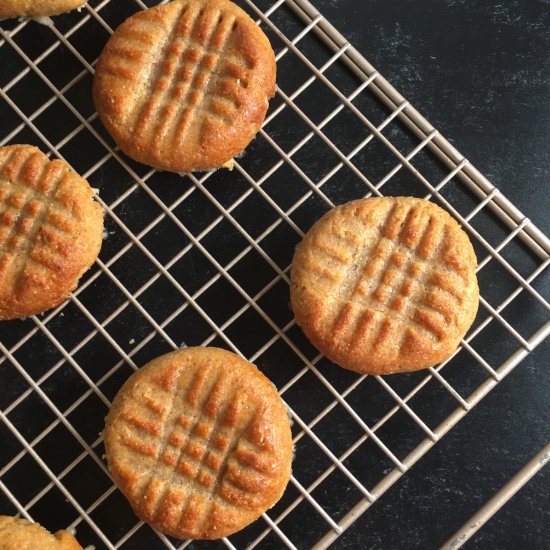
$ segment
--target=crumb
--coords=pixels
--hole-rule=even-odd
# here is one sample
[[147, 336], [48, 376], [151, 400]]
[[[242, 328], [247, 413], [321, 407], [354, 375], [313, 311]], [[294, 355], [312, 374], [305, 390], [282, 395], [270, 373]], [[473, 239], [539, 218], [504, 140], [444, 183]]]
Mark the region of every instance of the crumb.
[[284, 403], [287, 414], [289, 421], [289, 423], [291, 427], [294, 425], [294, 422], [290, 408], [286, 403]]
[[38, 16], [30, 18], [22, 17], [18, 18], [18, 22], [23, 22], [27, 20], [33, 20], [40, 24], [53, 28], [54, 27], [54, 23], [52, 19], [48, 16]]

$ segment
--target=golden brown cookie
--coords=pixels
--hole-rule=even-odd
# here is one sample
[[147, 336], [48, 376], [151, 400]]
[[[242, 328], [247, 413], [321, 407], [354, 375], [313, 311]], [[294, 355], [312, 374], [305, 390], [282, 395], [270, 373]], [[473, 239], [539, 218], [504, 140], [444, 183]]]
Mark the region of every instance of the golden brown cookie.
[[38, 148], [28, 145], [14, 145], [0, 148], [0, 320], [24, 317], [47, 310], [61, 303], [77, 285], [78, 280], [96, 259], [101, 246], [103, 234], [103, 216], [101, 207], [93, 198], [94, 193], [86, 181], [70, 170], [68, 164], [60, 160], [50, 161]]
[[291, 301], [297, 322], [314, 346], [339, 366], [362, 373], [383, 374], [417, 370], [431, 366], [449, 357], [455, 350], [476, 316], [479, 294], [476, 276], [476, 257], [468, 237], [451, 216], [431, 202], [410, 197], [385, 197], [356, 200], [332, 209], [313, 225], [296, 251], [291, 268]]
[[54, 534], [50, 533], [38, 523], [31, 523], [25, 520], [7, 516], [0, 516], [0, 550], [82, 550], [82, 547], [69, 532], [61, 530]]
[[0, 18], [17, 17], [35, 17], [57, 15], [77, 8], [82, 6], [87, 2], [84, 0], [0, 0]]
[[249, 144], [259, 129], [265, 117], [269, 98], [274, 95], [276, 67], [274, 54], [266, 36], [244, 11], [228, 0], [177, 0], [134, 14], [119, 27], [108, 42], [98, 61], [93, 86], [93, 96], [98, 113], [104, 125], [124, 152], [137, 161], [164, 170], [182, 172], [211, 169], [226, 165]]
[[127, 498], [138, 517], [155, 528], [178, 538], [211, 539], [227, 536], [245, 527], [279, 500], [291, 475], [292, 443], [290, 426], [285, 407], [274, 386], [257, 368], [235, 354], [218, 348], [197, 347], [175, 351], [153, 360], [130, 377], [117, 394], [106, 420], [104, 439], [108, 463], [114, 479]]

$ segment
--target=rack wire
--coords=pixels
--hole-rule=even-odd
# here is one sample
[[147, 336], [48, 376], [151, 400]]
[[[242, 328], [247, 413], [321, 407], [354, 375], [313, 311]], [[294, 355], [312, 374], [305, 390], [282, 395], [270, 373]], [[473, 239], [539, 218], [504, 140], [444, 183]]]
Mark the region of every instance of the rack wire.
[[[233, 170], [181, 176], [156, 172], [125, 157], [102, 128], [93, 107], [90, 91], [95, 62], [109, 34], [129, 15], [158, 2], [135, 0], [91, 0], [81, 11], [59, 16], [51, 28], [27, 21], [5, 21], [0, 28], [0, 144], [31, 143], [69, 163], [98, 189], [106, 216], [106, 235], [100, 257], [68, 301], [50, 312], [21, 321], [3, 323], [0, 335], [0, 438], [0, 505], [3, 511], [39, 521], [51, 528], [76, 528], [80, 542], [103, 548], [183, 548], [196, 543], [168, 538], [138, 521], [111, 481], [103, 457], [101, 430], [111, 399], [129, 374], [154, 356], [185, 345], [219, 345], [252, 360], [276, 384], [291, 413], [296, 454], [291, 482], [281, 501], [247, 529], [210, 546], [326, 548], [449, 431], [550, 333], [548, 292], [550, 241], [457, 151], [305, 0], [246, 0], [240, 3], [268, 33], [278, 61], [278, 87], [262, 130]], [[469, 233], [479, 258], [480, 313], [453, 358], [427, 371], [385, 378], [360, 376], [334, 366], [314, 350], [296, 326], [288, 302], [289, 265], [294, 248], [313, 221], [337, 203], [367, 195], [402, 194], [428, 198], [446, 208]]]

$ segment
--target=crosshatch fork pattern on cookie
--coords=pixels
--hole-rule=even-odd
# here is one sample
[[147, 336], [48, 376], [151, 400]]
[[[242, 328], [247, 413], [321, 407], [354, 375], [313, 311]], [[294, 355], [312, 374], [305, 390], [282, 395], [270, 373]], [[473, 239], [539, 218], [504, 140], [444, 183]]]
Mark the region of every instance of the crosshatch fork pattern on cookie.
[[[150, 65], [150, 92], [136, 102], [132, 108], [135, 141], [147, 141], [157, 148], [168, 142], [181, 141], [197, 116], [200, 129], [207, 119], [215, 119], [225, 123], [229, 122], [240, 106], [237, 90], [247, 86], [247, 76], [253, 65], [243, 53], [235, 52], [228, 53], [231, 38], [238, 25], [234, 16], [224, 14], [217, 10], [198, 10], [191, 6], [184, 5], [167, 36], [160, 61]], [[158, 14], [153, 10], [140, 14], [140, 19], [129, 23], [123, 33], [129, 44], [112, 50], [110, 59], [103, 69], [114, 75], [132, 82], [136, 81], [136, 68], [147, 63], [150, 49], [155, 47], [150, 38], [150, 27], [163, 25], [163, 21], [157, 21]]]
[[[71, 223], [71, 209], [55, 196], [70, 172], [60, 164], [44, 162], [39, 154], [29, 155], [10, 156], [0, 163], [0, 274], [4, 277], [12, 276], [12, 287], [16, 288], [20, 277], [27, 267], [42, 270], [52, 271], [56, 269], [58, 259], [66, 256], [72, 240]], [[28, 184], [9, 182], [5, 179], [20, 180]], [[25, 177], [25, 174], [34, 174], [34, 178]]]
[[[271, 451], [269, 438], [259, 438], [256, 427], [263, 421], [262, 412], [245, 405], [243, 398], [237, 392], [226, 398], [223, 394], [230, 380], [230, 375], [221, 372], [211, 383], [206, 369], [197, 372], [188, 383], [180, 383], [181, 371], [172, 369], [143, 389], [143, 402], [134, 402], [139, 411], [126, 412], [122, 418], [128, 429], [123, 444], [134, 454], [156, 462], [149, 473], [131, 489], [136, 494], [140, 494], [145, 504], [146, 513], [151, 517], [173, 509], [171, 521], [174, 525], [183, 524], [188, 528], [200, 518], [204, 523], [213, 512], [215, 503], [222, 501], [229, 506], [243, 507], [243, 502], [255, 503], [255, 494], [262, 486], [262, 480], [271, 476], [269, 455]], [[123, 474], [126, 479], [137, 477], [135, 467], [130, 465]]]
[[[318, 256], [330, 258], [337, 266], [327, 270], [321, 265], [313, 264], [313, 268], [335, 288], [340, 309], [336, 315], [332, 328], [334, 338], [350, 337], [352, 342], [357, 342], [370, 336], [378, 346], [395, 331], [401, 332], [400, 346], [409, 337], [441, 339], [443, 326], [450, 322], [448, 312], [462, 305], [461, 289], [466, 283], [463, 276], [447, 257], [445, 245], [446, 224], [430, 216], [422, 216], [414, 206], [404, 210], [393, 207], [386, 215], [372, 239], [371, 230], [362, 238], [350, 235], [346, 230], [341, 234], [335, 233], [316, 240], [315, 247], [318, 251]], [[433, 284], [429, 295], [424, 295], [424, 287], [429, 282]], [[361, 258], [355, 258], [353, 252], [358, 249], [364, 249]], [[372, 244], [365, 245], [365, 239], [371, 240]], [[337, 240], [338, 248], [334, 244], [333, 239]]]

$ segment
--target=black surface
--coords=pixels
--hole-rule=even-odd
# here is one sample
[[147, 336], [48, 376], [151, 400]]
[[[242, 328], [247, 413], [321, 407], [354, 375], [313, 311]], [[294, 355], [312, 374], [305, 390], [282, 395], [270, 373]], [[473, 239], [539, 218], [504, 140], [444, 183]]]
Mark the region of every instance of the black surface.
[[[320, 9], [384, 76], [545, 232], [550, 233], [546, 187], [549, 153], [546, 143], [550, 129], [549, 22], [548, 2], [416, 1], [316, 0]], [[550, 344], [540, 346], [337, 541], [336, 548], [437, 548], [550, 439], [550, 372], [547, 367]], [[248, 244], [242, 233], [225, 220], [203, 237], [200, 233], [220, 215], [215, 203], [228, 207], [251, 186], [238, 172], [217, 172], [205, 183], [206, 193], [195, 189], [184, 202], [173, 209], [175, 220], [165, 219], [141, 241], [164, 264], [196, 237], [205, 249], [196, 247], [170, 267], [170, 273], [187, 292], [194, 293], [218, 271], [206, 252], [224, 266]], [[548, 548], [549, 516], [548, 471], [543, 471], [468, 543], [466, 548]], [[54, 144], [80, 123], [70, 106], [87, 117], [94, 112], [90, 94], [91, 78], [88, 74], [65, 93], [69, 106], [58, 100], [33, 122]], [[100, 381], [121, 357], [105, 337], [98, 333], [73, 358], [110, 400], [132, 369], [123, 363], [112, 377]], [[309, 372], [284, 395], [305, 422], [312, 420], [333, 398], [316, 377]], [[251, 308], [224, 331], [245, 355], [251, 356], [273, 336], [273, 329]], [[57, 476], [83, 449], [62, 424], [34, 446]], [[336, 455], [345, 451], [363, 432], [340, 405], [314, 429]], [[281, 339], [261, 354], [256, 363], [280, 388], [304, 366], [288, 344]], [[91, 130], [107, 136], [97, 120], [59, 149], [78, 171], [85, 172], [106, 152]], [[301, 503], [280, 526], [301, 549], [311, 546], [329, 529], [309, 505]], [[344, 476], [335, 472], [312, 495], [338, 521], [361, 496]], [[14, 355], [36, 381], [63, 357], [42, 333], [35, 334]], [[88, 456], [63, 482], [86, 507], [110, 485], [105, 475]], [[253, 240], [278, 217], [263, 195], [254, 190], [231, 214]], [[197, 304], [221, 325], [246, 302], [222, 277], [197, 299]], [[261, 187], [284, 210], [310, 189], [292, 166], [285, 164], [262, 183]], [[81, 376], [66, 362], [40, 388], [63, 411], [88, 389]], [[40, 397], [33, 393], [7, 416], [29, 441], [56, 418]], [[80, 342], [94, 327], [72, 302], [46, 324], [67, 351]], [[258, 252], [250, 252], [229, 271], [252, 299], [277, 273]], [[375, 423], [394, 403], [370, 377], [346, 399], [369, 426]], [[135, 307], [127, 307], [105, 328], [127, 353], [150, 334], [151, 327]], [[90, 514], [114, 541], [134, 526], [135, 518], [117, 491]], [[380, 480], [392, 465], [377, 447], [367, 441], [345, 464], [368, 488]], [[102, 321], [126, 300], [105, 274], [78, 296], [90, 313]], [[162, 211], [139, 186], [114, 211], [133, 233], [139, 232]], [[2, 478], [24, 503], [49, 481], [39, 465], [27, 455]], [[380, 429], [379, 436], [401, 459], [421, 441], [424, 433], [402, 412]], [[52, 489], [28, 511], [53, 530], [68, 524], [79, 514], [60, 491]], [[135, 245], [110, 268], [131, 293], [158, 270]], [[163, 276], [138, 299], [158, 323], [183, 303], [181, 293]], [[97, 440], [107, 408], [92, 394], [66, 418], [90, 446]], [[430, 384], [410, 405], [434, 429], [457, 405], [437, 384]], [[165, 327], [176, 345], [201, 343], [213, 331], [191, 305]], [[317, 182], [339, 159], [316, 137], [292, 158], [305, 175]], [[109, 204], [135, 184], [114, 158], [88, 178]], [[494, 322], [472, 344], [492, 365], [499, 365], [519, 344]], [[294, 467], [297, 479], [307, 487], [331, 462], [306, 436], [299, 442]], [[82, 70], [82, 63], [64, 46], [40, 63], [41, 69], [56, 87], [63, 87]], [[280, 269], [287, 268], [299, 237], [286, 221], [259, 243]], [[53, 94], [32, 71], [7, 93], [28, 116]], [[465, 397], [488, 375], [464, 353], [441, 372]], [[269, 124], [266, 131], [288, 152], [310, 129], [288, 108]], [[549, 316], [523, 292], [503, 314], [526, 336]], [[376, 183], [397, 161], [375, 140], [353, 160], [362, 172]], [[495, 306], [516, 287], [514, 280], [492, 261], [479, 274], [483, 295]], [[366, 187], [347, 167], [325, 183], [322, 191], [336, 203], [365, 195]], [[344, 111], [324, 132], [346, 153], [366, 135], [355, 117]], [[295, 101], [317, 124], [339, 101], [317, 82]], [[280, 328], [291, 320], [286, 284], [279, 282], [256, 302]], [[168, 205], [194, 186], [190, 179], [159, 172], [147, 181], [154, 193]], [[263, 138], [256, 139], [240, 162], [257, 179], [280, 158]], [[14, 40], [34, 59], [55, 41], [51, 30], [30, 23]], [[92, 62], [108, 34], [94, 19], [69, 39]], [[5, 408], [29, 387], [9, 361], [0, 365], [0, 406]], [[279, 62], [278, 83], [288, 95], [311, 73], [290, 53]], [[290, 214], [291, 221], [304, 231], [329, 207], [315, 194]], [[8, 82], [26, 66], [11, 47], [0, 47], [0, 86]], [[402, 169], [384, 188], [384, 192], [423, 196], [427, 191]], [[100, 255], [105, 263], [130, 241], [113, 220], [107, 216], [108, 237]], [[527, 275], [539, 264], [514, 240], [502, 253], [521, 273]], [[138, 7], [134, 0], [112, 1], [99, 13], [113, 28]], [[0, 338], [9, 348], [36, 325], [30, 320], [1, 325]], [[472, 223], [494, 245], [508, 232], [484, 212]], [[320, 371], [341, 392], [357, 377], [321, 360]], [[464, 214], [477, 203], [454, 181], [442, 193]], [[122, 548], [150, 549], [163, 546], [149, 528], [140, 528]], [[158, 334], [131, 358], [139, 365], [170, 348]], [[0, 468], [20, 450], [20, 445], [1, 424]], [[299, 45], [319, 67], [331, 54], [308, 36]], [[1, 138], [21, 122], [6, 102], [0, 101]], [[291, 38], [304, 27], [281, 8], [272, 17]], [[422, 373], [389, 378], [396, 391], [403, 396], [422, 378]], [[348, 94], [358, 83], [339, 66], [326, 72]], [[356, 102], [377, 123], [388, 115], [366, 94]], [[391, 124], [386, 133], [404, 151], [415, 143], [398, 125]], [[231, 539], [240, 548], [266, 527], [260, 520]], [[309, 360], [317, 354], [294, 327], [287, 337]], [[434, 160], [420, 154], [415, 162], [435, 183], [441, 175]], [[48, 150], [39, 135], [26, 126], [12, 142], [28, 141]], [[75, 12], [56, 18], [56, 28], [66, 32], [82, 17]], [[81, 541], [101, 546], [91, 529], [81, 522], [78, 531]], [[292, 486], [271, 514], [273, 518], [299, 494]], [[260, 547], [280, 548], [281, 541], [272, 533]], [[550, 295], [548, 276], [536, 286], [546, 296]], [[0, 494], [1, 511], [16, 511]], [[141, 176], [148, 169], [124, 159]], [[192, 547], [223, 547], [215, 543], [194, 543]], [[487, 252], [473, 239], [480, 260]], [[175, 221], [185, 224], [188, 236], [176, 228]], [[283, 44], [270, 33], [276, 52]], [[477, 322], [488, 315], [482, 308]], [[218, 337], [211, 344], [226, 346]], [[94, 450], [101, 457], [101, 443]]]
[[[364, 56], [462, 153], [546, 233], [550, 233], [549, 199], [550, 146], [550, 7], [548, 2], [531, 0], [501, 2], [494, 0], [391, 0], [315, 0], [319, 9]], [[471, 517], [497, 490], [550, 439], [550, 345], [546, 341], [462, 421], [335, 544], [334, 548], [405, 549], [438, 547]], [[550, 549], [550, 470], [548, 466], [537, 476], [464, 546], [468, 549]]]
[[550, 149], [548, 145], [550, 122], [550, 11], [548, 2], [541, 0], [517, 0], [502, 2], [495, 0], [392, 0], [316, 0], [315, 4], [352, 44], [464, 155], [546, 233], [550, 232], [548, 181], [550, 166]]

